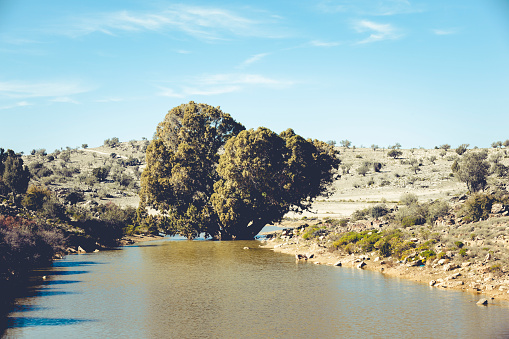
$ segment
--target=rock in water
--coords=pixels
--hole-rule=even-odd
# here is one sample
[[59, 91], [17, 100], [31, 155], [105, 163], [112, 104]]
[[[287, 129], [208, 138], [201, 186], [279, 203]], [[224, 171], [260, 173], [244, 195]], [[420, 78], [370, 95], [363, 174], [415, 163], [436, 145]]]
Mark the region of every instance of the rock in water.
[[334, 266], [341, 267], [342, 265], [341, 261], [339, 261], [335, 263]]
[[480, 299], [476, 304], [479, 305], [485, 306], [488, 305], [488, 300], [485, 298]]
[[362, 261], [363, 262], [360, 262], [357, 266], [357, 268], [362, 269], [367, 265], [366, 263]]

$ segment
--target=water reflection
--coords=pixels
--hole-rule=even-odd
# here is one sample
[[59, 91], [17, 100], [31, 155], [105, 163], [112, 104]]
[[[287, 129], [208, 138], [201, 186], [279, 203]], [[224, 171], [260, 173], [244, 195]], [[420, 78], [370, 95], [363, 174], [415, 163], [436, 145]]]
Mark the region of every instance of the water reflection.
[[7, 321], [7, 328], [35, 327], [42, 326], [58, 326], [71, 325], [80, 323], [85, 322], [90, 322], [93, 320], [81, 319], [58, 318], [28, 317], [9, 317]]
[[[186, 338], [299, 338], [378, 337], [405, 338], [412, 337], [446, 338], [507, 337], [509, 332], [506, 322], [509, 317], [509, 308], [496, 306], [478, 307], [474, 302], [480, 297], [459, 292], [440, 290], [398, 279], [386, 277], [378, 273], [353, 269], [322, 266], [308, 263], [296, 263], [293, 256], [279, 254], [258, 247], [259, 243], [255, 241], [221, 242], [209, 241], [189, 241], [183, 239], [177, 241], [159, 240], [149, 243], [126, 247], [123, 251], [102, 252], [95, 254], [93, 258], [77, 255], [68, 257], [50, 270], [43, 270], [49, 278], [34, 287], [27, 297], [17, 299], [17, 305], [9, 314], [5, 335], [17, 337], [69, 337], [73, 336], [151, 338], [181, 337]], [[72, 274], [79, 274], [79, 280], [67, 279]], [[86, 271], [76, 270], [80, 267], [86, 267]]]

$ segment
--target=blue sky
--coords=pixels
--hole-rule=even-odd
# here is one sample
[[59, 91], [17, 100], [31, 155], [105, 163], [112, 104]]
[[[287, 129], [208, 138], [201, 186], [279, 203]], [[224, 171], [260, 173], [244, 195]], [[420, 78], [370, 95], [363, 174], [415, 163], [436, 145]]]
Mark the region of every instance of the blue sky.
[[494, 141], [509, 139], [509, 0], [444, 0], [418, 1], [410, 0], [202, 1], [184, 2], [133, 0], [85, 1], [53, 0], [0, 0], [0, 147], [27, 152], [34, 148], [45, 148], [49, 151], [66, 146], [75, 147], [85, 143], [92, 147], [101, 145], [105, 139], [117, 136], [123, 141], [151, 136], [170, 108], [192, 100], [220, 107], [249, 128], [264, 126], [279, 132], [290, 127], [304, 137], [339, 141], [347, 138], [356, 146], [376, 144], [384, 148], [399, 141], [404, 148], [427, 147], [448, 143], [454, 147], [464, 143], [486, 148]]

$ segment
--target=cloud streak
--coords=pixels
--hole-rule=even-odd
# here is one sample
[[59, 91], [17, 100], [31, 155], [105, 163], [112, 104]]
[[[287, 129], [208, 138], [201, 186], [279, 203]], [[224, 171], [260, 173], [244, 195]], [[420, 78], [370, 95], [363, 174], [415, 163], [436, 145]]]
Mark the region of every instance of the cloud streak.
[[21, 102], [16, 103], [12, 105], [9, 105], [0, 107], [0, 110], [5, 110], [15, 108], [29, 106], [34, 105], [30, 103], [25, 101], [21, 101]]
[[84, 87], [76, 82], [35, 82], [31, 83], [27, 82], [0, 82], [0, 96], [3, 96], [13, 98], [28, 98], [45, 97], [62, 98], [90, 91], [90, 89]]
[[252, 36], [275, 37], [279, 35], [271, 33], [272, 26], [278, 19], [273, 16], [267, 16], [255, 20], [255, 13], [244, 16], [229, 10], [218, 8], [182, 5], [173, 5], [162, 11], [151, 12], [122, 11], [92, 15], [80, 18], [74, 18], [67, 28], [60, 31], [73, 37], [81, 36], [97, 32], [110, 35], [116, 35], [122, 32], [136, 32], [151, 31], [160, 32], [177, 31], [204, 40], [214, 40], [223, 39], [227, 36]]
[[370, 34], [367, 38], [362, 40], [357, 43], [362, 44], [376, 42], [386, 40], [393, 40], [398, 39], [402, 37], [402, 35], [395, 27], [390, 24], [384, 24], [376, 23], [372, 21], [364, 20], [360, 20], [354, 24], [354, 29], [360, 33], [369, 32]]
[[432, 32], [437, 35], [450, 35], [458, 33], [458, 29], [454, 29], [455, 28], [451, 29], [433, 29]]
[[238, 67], [243, 68], [259, 61], [269, 55], [271, 54], [269, 53], [261, 53], [254, 55], [251, 57], [242, 62], [240, 66]]
[[182, 86], [179, 90], [172, 88], [160, 87], [161, 91], [159, 94], [161, 96], [182, 98], [194, 95], [200, 95], [207, 96], [218, 95], [241, 91], [251, 86], [259, 86], [280, 89], [285, 88], [294, 84], [293, 81], [280, 80], [271, 78], [256, 74], [241, 74], [235, 73], [233, 74], [223, 74], [207, 75], [195, 78], [193, 82], [187, 85]]

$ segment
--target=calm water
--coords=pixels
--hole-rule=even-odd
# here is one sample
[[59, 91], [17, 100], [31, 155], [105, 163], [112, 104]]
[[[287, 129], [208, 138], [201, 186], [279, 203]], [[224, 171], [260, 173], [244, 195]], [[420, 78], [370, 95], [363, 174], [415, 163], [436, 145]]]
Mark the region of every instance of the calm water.
[[[387, 278], [378, 273], [295, 262], [293, 257], [258, 248], [257, 241], [244, 242], [178, 241], [161, 240], [113, 251], [82, 255], [72, 255], [54, 263], [53, 268], [40, 273], [49, 276], [42, 285], [37, 286], [31, 296], [18, 299], [13, 312], [8, 315], [5, 337], [38, 338], [111, 338], [118, 337], [141, 338], [418, 338], [509, 338], [509, 307], [500, 305], [481, 307], [474, 305], [478, 297], [465, 293], [435, 289], [393, 278]], [[245, 245], [252, 249], [244, 250]]]

